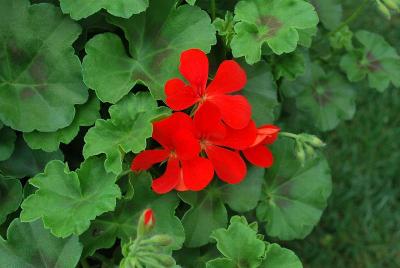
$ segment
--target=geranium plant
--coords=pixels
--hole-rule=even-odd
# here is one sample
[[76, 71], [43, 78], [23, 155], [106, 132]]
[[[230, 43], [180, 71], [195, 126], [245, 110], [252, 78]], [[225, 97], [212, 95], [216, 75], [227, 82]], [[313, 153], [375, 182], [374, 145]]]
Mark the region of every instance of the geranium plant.
[[0, 0], [0, 267], [121, 267], [125, 268], [156, 267], [266, 267], [271, 268], [302, 267], [300, 257], [283, 246], [284, 241], [305, 238], [319, 222], [332, 189], [330, 169], [323, 152], [323, 132], [333, 130], [344, 120], [351, 120], [356, 110], [355, 100], [357, 91], [369, 86], [383, 92], [391, 85], [400, 87], [400, 55], [380, 34], [350, 27], [351, 23], [370, 4], [388, 18], [399, 10], [399, 0], [382, 1], [366, 0], [347, 18], [342, 17], [342, 5], [337, 0], [249, 0], [227, 1], [203, 0], [98, 0]]

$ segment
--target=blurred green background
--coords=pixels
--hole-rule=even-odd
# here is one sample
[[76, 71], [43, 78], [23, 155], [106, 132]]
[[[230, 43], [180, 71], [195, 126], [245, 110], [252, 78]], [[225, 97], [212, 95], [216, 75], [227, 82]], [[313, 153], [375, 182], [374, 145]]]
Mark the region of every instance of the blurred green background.
[[[333, 131], [322, 135], [328, 145], [325, 151], [331, 165], [334, 185], [333, 192], [327, 209], [324, 213], [320, 223], [312, 233], [305, 240], [289, 242], [285, 245], [291, 248], [301, 257], [305, 268], [335, 267], [357, 268], [377, 268], [384, 267], [389, 268], [400, 267], [400, 109], [400, 91], [393, 88], [383, 93], [379, 93], [360, 84], [357, 89], [357, 111], [353, 120], [341, 124]], [[389, 22], [379, 14], [372, 2], [364, 11], [350, 26], [351, 30], [364, 29], [381, 34], [400, 52], [400, 15], [395, 15]], [[362, 1], [355, 1], [343, 0], [345, 17], [349, 16], [352, 12]]]

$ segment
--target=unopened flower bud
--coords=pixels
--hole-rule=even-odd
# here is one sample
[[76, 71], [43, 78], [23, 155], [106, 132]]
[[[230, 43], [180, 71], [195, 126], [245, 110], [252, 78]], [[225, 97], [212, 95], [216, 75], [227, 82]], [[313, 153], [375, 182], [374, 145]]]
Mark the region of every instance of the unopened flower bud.
[[399, 4], [399, 3], [394, 0], [383, 0], [383, 3], [389, 8], [398, 12], [400, 11]]
[[295, 153], [297, 158], [301, 164], [303, 166], [304, 166], [306, 158], [306, 156], [303, 146], [300, 142], [297, 142], [296, 145], [295, 149]]
[[307, 143], [314, 147], [320, 148], [318, 147], [324, 147], [326, 144], [320, 139], [317, 136], [304, 133], [299, 135], [301, 140], [302, 141]]
[[386, 19], [390, 20], [391, 18], [391, 14], [389, 10], [386, 5], [385, 5], [379, 0], [376, 1], [378, 9], [383, 15], [384, 15]]
[[161, 235], [155, 235], [149, 239], [150, 242], [155, 244], [159, 246], [167, 246], [171, 244], [172, 244], [173, 240], [172, 239], [169, 235], [159, 234]]
[[142, 214], [139, 219], [138, 226], [137, 234], [139, 238], [140, 237], [148, 233], [154, 228], [155, 222], [154, 213], [152, 209], [146, 209]]

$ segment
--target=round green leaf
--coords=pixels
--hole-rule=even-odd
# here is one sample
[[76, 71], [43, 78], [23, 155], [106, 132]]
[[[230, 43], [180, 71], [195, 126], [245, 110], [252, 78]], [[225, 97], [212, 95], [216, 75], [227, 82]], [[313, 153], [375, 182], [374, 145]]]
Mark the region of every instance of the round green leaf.
[[72, 122], [75, 112], [74, 104], [83, 104], [87, 99], [89, 93], [82, 81], [80, 60], [75, 54], [72, 44], [79, 35], [81, 31], [79, 26], [68, 18], [62, 15], [58, 8], [50, 4], [44, 4], [30, 5], [28, 0], [16, 0], [11, 2], [7, 0], [0, 0], [0, 50], [0, 119], [5, 124], [17, 130], [28, 132], [35, 130], [44, 131], [53, 131], [67, 126]]
[[324, 27], [329, 30], [335, 30], [340, 25], [342, 18], [343, 11], [342, 6], [339, 0], [311, 0], [309, 1], [313, 4], [317, 11], [319, 18], [321, 21]]
[[332, 185], [329, 166], [323, 156], [319, 154], [314, 158], [308, 158], [303, 167], [297, 158], [294, 153], [295, 144], [293, 140], [288, 138], [281, 138], [271, 147], [275, 158], [275, 162], [271, 169], [268, 170], [265, 180], [264, 195], [263, 199], [257, 208], [257, 216], [259, 220], [266, 223], [265, 227], [268, 235], [276, 237], [283, 240], [297, 239], [301, 239], [308, 235], [319, 220], [327, 204], [327, 200], [331, 193]]
[[179, 200], [175, 194], [156, 195], [151, 189], [151, 177], [148, 173], [144, 172], [137, 175], [132, 175], [133, 186], [135, 190], [134, 198], [130, 200], [120, 200], [117, 204], [115, 211], [107, 213], [94, 220], [89, 229], [81, 236], [84, 247], [84, 255], [92, 255], [98, 248], [108, 248], [114, 245], [117, 238], [127, 241], [136, 236], [137, 223], [140, 216], [145, 209], [149, 208], [153, 209], [155, 218], [156, 224], [152, 232], [154, 234], [169, 234], [174, 240], [172, 247], [175, 250], [181, 248], [184, 241], [184, 232], [183, 227], [180, 221], [175, 215], [175, 210], [179, 203]]
[[32, 195], [31, 195], [23, 201], [22, 205], [21, 220], [25, 222], [30, 222], [42, 218], [45, 227], [50, 229], [53, 234], [58, 237], [66, 237], [72, 234], [80, 234], [89, 228], [91, 220], [102, 213], [113, 210], [116, 205], [116, 199], [121, 197], [121, 193], [119, 188], [115, 183], [116, 175], [105, 172], [102, 160], [99, 158], [91, 158], [86, 160], [76, 172], [70, 171], [67, 165], [60, 161], [56, 160], [47, 164], [44, 173], [39, 174], [28, 182], [39, 189]]
[[55, 132], [43, 132], [35, 131], [23, 134], [24, 139], [31, 149], [40, 149], [49, 152], [56, 151], [59, 147], [60, 143], [69, 144], [78, 134], [81, 126], [89, 126], [94, 124], [95, 120], [100, 117], [99, 111], [100, 107], [100, 101], [95, 97], [91, 97], [88, 102], [82, 105], [77, 106], [77, 111], [74, 119], [72, 123], [68, 127], [58, 130]]
[[9, 214], [17, 210], [22, 199], [22, 187], [20, 181], [14, 178], [4, 176], [0, 174], [0, 224], [4, 222], [8, 214]]
[[95, 124], [87, 133], [84, 139], [85, 143], [83, 150], [83, 154], [86, 160], [91, 156], [104, 153], [106, 156], [106, 160], [104, 164], [107, 172], [112, 172], [118, 175], [122, 170], [122, 161], [125, 153], [131, 152], [138, 153], [146, 148], [146, 141], [152, 134], [152, 121], [169, 114], [169, 110], [161, 107], [157, 107], [157, 103], [149, 93], [139, 93], [135, 95], [130, 94], [116, 104], [110, 107], [109, 111], [111, 116], [109, 120], [98, 119]]
[[13, 153], [10, 158], [5, 161], [0, 162], [0, 172], [8, 176], [19, 178], [29, 177], [34, 176], [44, 170], [44, 168], [49, 161], [57, 159], [58, 160], [63, 160], [64, 158], [62, 152], [58, 150], [51, 153], [47, 153], [40, 150], [33, 150], [28, 147], [22, 138], [17, 138], [15, 145], [15, 149]]
[[274, 58], [274, 73], [275, 79], [285, 78], [290, 81], [295, 80], [299, 76], [304, 74], [305, 70], [305, 59], [303, 53], [295, 52], [294, 53], [286, 54]]
[[245, 87], [242, 92], [244, 96], [248, 99], [252, 107], [252, 117], [257, 125], [270, 124], [275, 121], [276, 117], [275, 111], [279, 108], [279, 103], [277, 99], [277, 88], [269, 66], [263, 61], [252, 66], [246, 64], [242, 64], [246, 72], [247, 76], [247, 83]]
[[80, 258], [82, 247], [76, 235], [66, 239], [55, 238], [48, 230], [43, 228], [41, 221], [37, 221], [30, 223], [22, 223], [19, 219], [15, 219], [10, 225], [7, 231], [7, 240], [3, 240], [0, 236], [0, 258], [2, 267], [19, 268], [41, 268], [45, 267], [66, 268], [76, 267]]
[[362, 79], [366, 76], [368, 76], [369, 85], [379, 91], [384, 91], [392, 82], [395, 87], [400, 87], [400, 57], [395, 49], [388, 44], [383, 37], [377, 34], [366, 31], [358, 31], [355, 36], [362, 46], [361, 50], [354, 50], [342, 57], [340, 64], [341, 68], [347, 73], [347, 76], [350, 81], [358, 81]]
[[272, 0], [268, 1], [262, 0], [251, 0], [247, 1], [240, 1], [235, 8], [235, 20], [239, 22], [235, 26], [236, 35], [232, 39], [231, 46], [234, 57], [244, 57], [249, 64], [257, 63], [261, 58], [262, 45], [267, 44], [270, 49], [276, 54], [288, 53], [295, 50], [300, 39], [300, 35], [299, 30], [303, 30], [307, 29], [306, 33], [309, 37], [315, 30], [314, 29], [318, 23], [318, 17], [313, 6], [307, 2], [300, 0]]
[[0, 161], [3, 161], [8, 159], [12, 154], [14, 150], [16, 137], [15, 132], [11, 129], [7, 127], [1, 127], [0, 125]]
[[98, 97], [104, 102], [115, 103], [130, 91], [135, 84], [142, 83], [149, 87], [151, 92], [156, 99], [164, 98], [164, 85], [167, 80], [179, 75], [178, 70], [180, 52], [190, 48], [199, 48], [208, 52], [212, 45], [216, 43], [215, 30], [207, 13], [196, 6], [183, 5], [176, 8], [176, 0], [151, 0], [149, 9], [144, 13], [133, 16], [127, 20], [114, 17], [110, 18], [110, 22], [122, 28], [129, 43], [129, 56], [126, 52], [121, 39], [112, 33], [97, 35], [85, 45], [87, 54], [83, 62], [83, 74], [86, 85], [95, 90]]
[[71, 0], [60, 0], [60, 5], [63, 13], [69, 13], [72, 18], [76, 20], [82, 19], [87, 17], [97, 12], [102, 9], [106, 10], [111, 14], [119, 17], [128, 18], [135, 14], [145, 11], [149, 4], [149, 0], [115, 0], [111, 1], [107, 0], [98, 0], [94, 1], [88, 0], [79, 1]]
[[273, 243], [274, 244], [267, 244], [265, 256], [265, 260], [263, 262], [260, 266], [260, 268], [301, 268], [303, 267], [301, 262], [294, 252], [288, 249], [284, 248], [283, 248], [277, 244]]

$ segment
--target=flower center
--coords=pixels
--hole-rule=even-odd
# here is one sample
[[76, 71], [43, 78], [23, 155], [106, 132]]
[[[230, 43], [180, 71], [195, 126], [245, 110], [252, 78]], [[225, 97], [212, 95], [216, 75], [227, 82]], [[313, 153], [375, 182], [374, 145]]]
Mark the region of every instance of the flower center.
[[174, 159], [178, 157], [176, 151], [175, 150], [171, 150], [169, 155], [169, 159], [170, 158]]
[[206, 149], [210, 144], [210, 142], [205, 139], [201, 139], [200, 142], [200, 146], [202, 151], [206, 150]]

